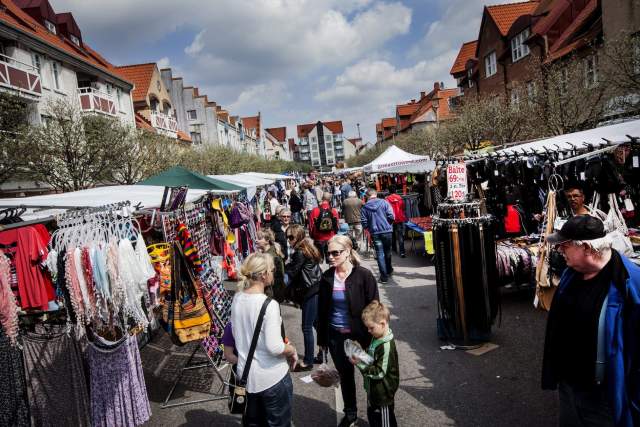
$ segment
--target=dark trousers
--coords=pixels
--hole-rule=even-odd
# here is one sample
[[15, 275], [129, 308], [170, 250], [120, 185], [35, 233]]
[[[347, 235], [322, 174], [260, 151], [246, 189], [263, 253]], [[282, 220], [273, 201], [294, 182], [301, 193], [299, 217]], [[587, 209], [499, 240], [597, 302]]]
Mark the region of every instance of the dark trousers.
[[577, 390], [567, 383], [561, 382], [559, 385], [559, 401], [560, 405], [559, 418], [559, 423], [560, 427], [613, 427], [614, 423], [612, 410], [606, 396], [605, 386], [592, 391], [587, 391]]
[[389, 275], [393, 271], [391, 263], [392, 238], [392, 234], [390, 231], [389, 233], [385, 233], [373, 235], [372, 238], [375, 248], [377, 261], [381, 279], [387, 279]]
[[401, 255], [405, 255], [404, 235], [405, 231], [405, 227], [404, 223], [393, 223], [393, 230], [392, 245], [393, 251]]
[[259, 393], [249, 393], [248, 397], [246, 410], [243, 416], [243, 426], [248, 427], [286, 427], [291, 426], [292, 412], [293, 385], [290, 375], [287, 373], [283, 379], [273, 386]]
[[302, 306], [302, 329], [304, 340], [304, 358], [303, 360], [305, 365], [313, 365], [314, 359], [315, 344], [313, 328], [317, 317], [318, 307], [318, 294], [316, 294], [305, 300]]
[[344, 350], [344, 341], [349, 338], [349, 334], [344, 334], [330, 327], [329, 326], [328, 343], [328, 348], [336, 369], [340, 376], [340, 381], [341, 389], [344, 405], [344, 414], [353, 417], [357, 417], [357, 410], [356, 389], [354, 373], [354, 367], [348, 359]]
[[323, 259], [326, 263], [329, 263], [327, 250], [328, 252], [328, 241], [314, 241], [314, 243], [316, 247], [319, 251]]
[[397, 427], [397, 422], [395, 417], [394, 408], [394, 404], [387, 406], [373, 406], [369, 405], [367, 409], [367, 416], [370, 427]]

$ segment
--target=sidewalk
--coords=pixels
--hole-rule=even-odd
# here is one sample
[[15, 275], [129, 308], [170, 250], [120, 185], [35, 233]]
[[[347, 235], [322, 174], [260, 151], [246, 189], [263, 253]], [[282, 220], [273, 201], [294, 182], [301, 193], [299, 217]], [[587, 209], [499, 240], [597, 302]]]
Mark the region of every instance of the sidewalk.
[[[390, 305], [393, 314], [391, 323], [400, 357], [401, 383], [396, 398], [396, 415], [400, 426], [536, 426], [557, 424], [557, 401], [554, 393], [540, 390], [540, 370], [546, 314], [533, 309], [531, 295], [513, 294], [504, 296], [502, 303], [502, 325], [494, 327], [493, 342], [498, 348], [479, 357], [458, 350], [452, 351], [439, 349], [444, 344], [436, 336], [435, 320], [437, 315], [435, 271], [426, 258], [416, 255], [404, 259], [394, 258], [394, 274], [388, 285], [380, 285], [381, 300]], [[225, 401], [206, 403], [168, 409], [159, 408], [181, 366], [190, 355], [189, 346], [173, 349], [166, 335], [160, 335], [141, 351], [153, 414], [148, 426], [235, 426], [240, 424], [240, 417], [229, 415]], [[298, 426], [334, 426], [343, 414], [336, 414], [336, 405], [340, 405], [339, 390], [321, 388], [314, 383], [306, 384], [298, 379], [309, 373], [292, 373], [294, 384], [294, 423]], [[200, 398], [211, 383], [216, 389], [219, 384], [211, 369], [187, 371], [174, 397]], [[282, 306], [282, 312], [288, 335], [299, 351], [303, 353], [302, 334], [300, 328], [300, 311], [290, 306]], [[359, 426], [366, 426], [366, 398], [358, 374]], [[377, 268], [373, 259], [364, 259], [364, 265], [372, 269], [377, 277]]]

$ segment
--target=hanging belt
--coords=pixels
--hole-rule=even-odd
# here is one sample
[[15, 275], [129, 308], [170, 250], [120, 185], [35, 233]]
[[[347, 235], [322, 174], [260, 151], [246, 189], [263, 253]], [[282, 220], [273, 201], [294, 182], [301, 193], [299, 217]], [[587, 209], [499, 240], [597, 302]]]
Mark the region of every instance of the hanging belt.
[[606, 353], [605, 349], [606, 341], [606, 333], [605, 329], [606, 325], [606, 311], [608, 303], [608, 295], [607, 295], [602, 306], [599, 318], [598, 328], [597, 349], [597, 356], [595, 366], [595, 376], [596, 384], [601, 385], [605, 379], [606, 357]]

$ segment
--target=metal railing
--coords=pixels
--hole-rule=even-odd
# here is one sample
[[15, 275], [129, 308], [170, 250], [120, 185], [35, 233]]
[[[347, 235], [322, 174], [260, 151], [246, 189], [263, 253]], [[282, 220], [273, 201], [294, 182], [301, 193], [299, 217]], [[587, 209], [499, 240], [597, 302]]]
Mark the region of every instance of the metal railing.
[[93, 87], [83, 87], [77, 89], [79, 97], [81, 109], [86, 112], [97, 112], [113, 116], [117, 115], [115, 102], [113, 98], [110, 94], [99, 90]]
[[32, 65], [28, 64], [6, 55], [0, 54], [0, 85], [22, 93], [38, 97], [42, 94], [42, 90], [39, 72], [37, 68]]

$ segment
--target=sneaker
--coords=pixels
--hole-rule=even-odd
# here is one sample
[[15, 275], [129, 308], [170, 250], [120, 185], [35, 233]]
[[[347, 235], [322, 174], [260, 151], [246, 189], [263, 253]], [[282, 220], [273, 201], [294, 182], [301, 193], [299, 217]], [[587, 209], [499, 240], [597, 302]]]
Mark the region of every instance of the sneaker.
[[384, 284], [388, 283], [388, 278], [384, 277], [386, 278], [381, 277], [379, 280], [380, 283]]
[[389, 273], [389, 275], [392, 275], [394, 273], [394, 269], [392, 267]]
[[338, 426], [339, 427], [352, 427], [356, 425], [357, 421], [357, 417], [352, 416], [348, 415], [345, 415], [342, 419]]
[[307, 372], [312, 370], [313, 369], [313, 365], [308, 365], [304, 366], [299, 364], [294, 368], [294, 372]]

